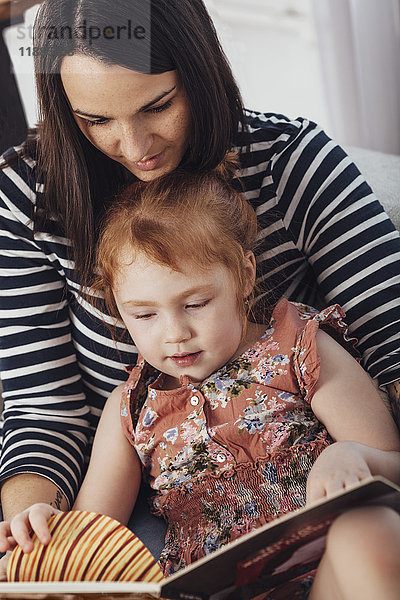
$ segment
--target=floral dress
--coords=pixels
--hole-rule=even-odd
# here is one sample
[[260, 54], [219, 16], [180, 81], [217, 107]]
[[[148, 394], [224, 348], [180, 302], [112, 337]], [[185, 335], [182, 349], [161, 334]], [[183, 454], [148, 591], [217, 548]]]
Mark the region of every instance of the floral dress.
[[310, 404], [319, 373], [319, 360], [316, 344], [316, 333], [320, 325], [329, 327], [335, 337], [346, 340], [343, 312], [337, 305], [318, 312], [306, 306], [282, 299], [276, 306], [264, 335], [249, 349], [196, 386], [185, 376], [181, 378], [181, 388], [170, 390], [162, 390], [163, 374], [159, 374], [140, 357], [126, 384], [121, 403], [121, 418], [125, 434], [136, 450], [143, 465], [144, 474], [154, 491], [153, 506], [155, 513], [163, 517], [169, 525], [160, 562], [165, 575], [169, 575], [236, 538], [286, 513], [304, 506], [308, 472], [319, 454], [332, 441], [327, 431], [312, 412]]

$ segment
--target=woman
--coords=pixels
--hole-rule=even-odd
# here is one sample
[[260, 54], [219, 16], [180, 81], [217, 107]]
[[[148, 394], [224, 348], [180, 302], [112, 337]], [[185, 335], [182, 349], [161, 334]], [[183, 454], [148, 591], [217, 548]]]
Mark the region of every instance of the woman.
[[94, 311], [79, 292], [91, 281], [92, 258], [100, 219], [116, 191], [136, 177], [147, 182], [175, 169], [178, 165], [195, 173], [216, 167], [231, 146], [239, 150], [242, 170], [235, 186], [244, 191], [259, 215], [260, 241], [258, 256], [259, 282], [270, 297], [286, 296], [317, 306], [338, 302], [344, 306], [352, 334], [358, 337], [364, 365], [383, 387], [399, 380], [399, 276], [393, 261], [400, 248], [399, 236], [350, 159], [316, 125], [304, 119], [291, 121], [279, 115], [244, 112], [240, 95], [202, 0], [123, 0], [113, 3], [103, 0], [46, 0], [39, 11], [35, 31], [35, 66], [41, 114], [38, 140], [30, 140], [24, 147], [6, 154], [7, 163], [1, 172], [2, 282], [2, 377], [5, 391], [2, 503], [7, 520], [34, 502], [49, 502], [64, 510], [72, 504], [80, 483], [92, 435], [107, 396], [127, 375], [119, 365], [135, 363], [135, 349], [125, 337], [118, 340], [117, 350], [103, 321], [111, 318]]

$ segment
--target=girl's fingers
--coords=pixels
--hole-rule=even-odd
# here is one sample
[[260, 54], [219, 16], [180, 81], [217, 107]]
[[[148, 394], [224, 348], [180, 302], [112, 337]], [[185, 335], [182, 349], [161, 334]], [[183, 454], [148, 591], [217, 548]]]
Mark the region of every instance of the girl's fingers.
[[329, 477], [328, 474], [326, 479], [320, 477], [312, 476], [309, 477], [307, 483], [307, 505], [315, 501], [326, 497], [328, 498], [336, 493], [341, 492], [359, 483], [360, 478], [356, 473], [352, 474], [347, 472], [345, 473], [338, 473]]
[[339, 476], [329, 479], [322, 483], [323, 493], [318, 494], [320, 498], [325, 497], [329, 498], [331, 496], [350, 488], [359, 483], [359, 479], [357, 475], [345, 473], [346, 474], [339, 474]]
[[338, 478], [336, 479], [328, 480], [325, 487], [326, 489], [326, 494], [328, 498], [338, 492], [343, 492], [346, 486], [343, 478]]
[[8, 553], [0, 559], [0, 582], [6, 582], [7, 580], [7, 566], [10, 556], [10, 552], [6, 552]]
[[48, 544], [51, 538], [47, 523], [49, 517], [62, 511], [60, 511], [46, 504], [36, 504], [14, 517], [11, 523], [11, 532], [13, 537], [25, 553], [30, 553], [33, 549], [33, 543], [30, 536], [30, 532], [34, 531], [38, 538], [43, 544]]
[[307, 484], [306, 501], [307, 505], [312, 503], [325, 497], [325, 489], [323, 483], [319, 480], [315, 478], [309, 478]]
[[41, 505], [36, 509], [32, 509], [29, 516], [32, 529], [36, 534], [40, 542], [47, 545], [50, 541], [51, 537], [48, 526], [48, 519], [52, 516], [61, 512], [54, 508], [49, 505]]
[[14, 517], [11, 523], [11, 529], [12, 535], [18, 545], [22, 548], [23, 552], [30, 553], [33, 549], [33, 543], [30, 537], [31, 528], [29, 523], [28, 514], [25, 512], [19, 514]]
[[13, 541], [15, 546], [15, 541], [13, 540], [10, 527], [10, 523], [8, 522], [0, 522], [0, 552], [5, 552], [11, 549], [10, 546], [11, 540]]

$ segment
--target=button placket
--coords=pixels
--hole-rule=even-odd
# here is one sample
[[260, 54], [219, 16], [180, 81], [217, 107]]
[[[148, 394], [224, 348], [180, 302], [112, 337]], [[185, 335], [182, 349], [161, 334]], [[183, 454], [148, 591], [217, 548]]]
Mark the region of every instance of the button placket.
[[192, 406], [198, 406], [200, 401], [198, 397], [194, 395], [190, 398], [190, 404], [191, 402]]

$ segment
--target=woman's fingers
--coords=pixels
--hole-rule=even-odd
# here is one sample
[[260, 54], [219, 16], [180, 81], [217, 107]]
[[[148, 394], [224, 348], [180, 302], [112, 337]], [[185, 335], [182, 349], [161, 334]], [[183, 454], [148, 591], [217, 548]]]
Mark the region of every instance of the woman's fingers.
[[31, 529], [29, 521], [29, 517], [28, 513], [24, 512], [19, 514], [14, 517], [10, 525], [13, 538], [22, 549], [25, 552], [31, 552], [33, 549], [33, 543], [30, 537]]

